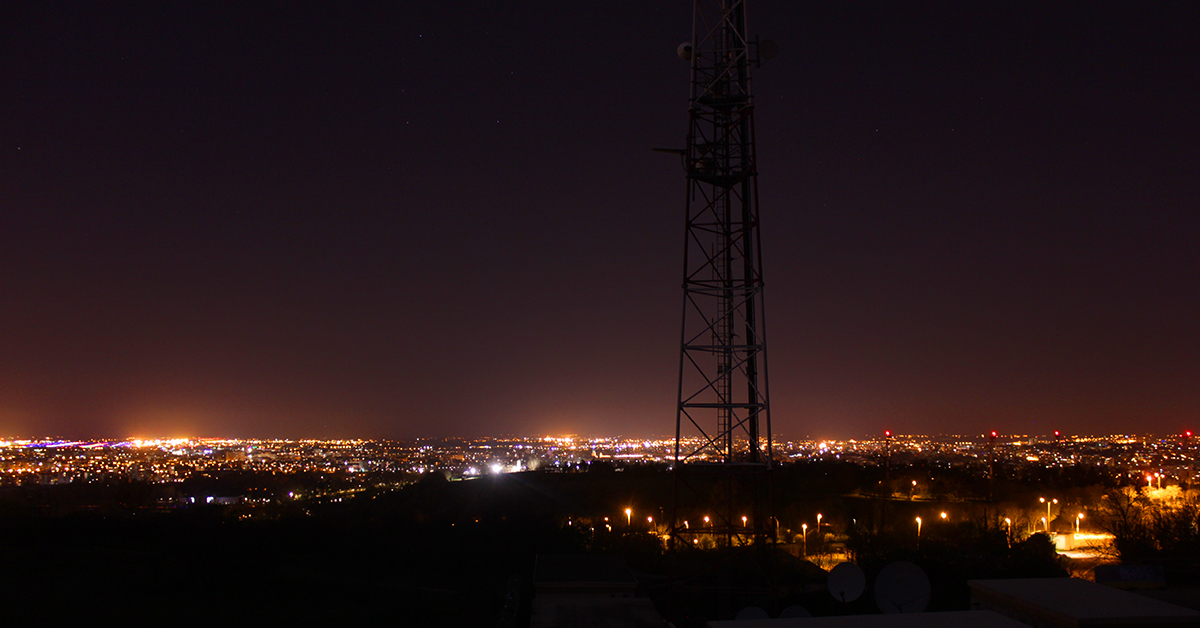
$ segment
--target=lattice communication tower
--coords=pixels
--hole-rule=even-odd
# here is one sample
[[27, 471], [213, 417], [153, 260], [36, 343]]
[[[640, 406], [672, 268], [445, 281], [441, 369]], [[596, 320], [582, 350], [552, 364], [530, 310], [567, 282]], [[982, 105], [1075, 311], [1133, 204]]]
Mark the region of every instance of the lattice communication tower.
[[769, 476], [773, 461], [766, 365], [766, 348], [759, 229], [751, 67], [774, 55], [774, 44], [748, 39], [744, 0], [697, 0], [694, 5], [692, 44], [680, 46], [680, 55], [691, 61], [690, 125], [683, 160], [687, 181], [683, 315], [674, 467], [675, 495], [670, 538], [673, 549], [761, 547], [774, 542], [776, 523], [771, 513]]

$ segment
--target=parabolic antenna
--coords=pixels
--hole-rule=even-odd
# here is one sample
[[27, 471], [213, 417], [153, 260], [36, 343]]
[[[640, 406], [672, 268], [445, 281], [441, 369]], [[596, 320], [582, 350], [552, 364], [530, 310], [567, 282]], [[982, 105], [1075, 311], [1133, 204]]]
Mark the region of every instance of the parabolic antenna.
[[755, 606], [748, 606], [739, 611], [735, 617], [735, 620], [768, 619], [770, 618], [766, 611], [759, 607]]
[[851, 562], [843, 562], [832, 568], [828, 574], [827, 581], [828, 590], [834, 598], [842, 602], [850, 602], [859, 598], [865, 589], [866, 577], [861, 568]]
[[693, 51], [693, 45], [689, 42], [682, 42], [677, 48], [677, 54], [683, 61], [689, 61], [692, 59]]
[[773, 59], [778, 53], [778, 45], [772, 40], [762, 40], [759, 44], [759, 53], [762, 58], [768, 60]]
[[792, 618], [803, 618], [812, 617], [811, 613], [803, 607], [795, 605], [793, 605], [784, 609], [779, 616], [779, 619]]
[[881, 611], [886, 614], [923, 612], [930, 600], [931, 590], [929, 579], [921, 568], [907, 561], [896, 561], [884, 567], [877, 576], [874, 589], [876, 602]]

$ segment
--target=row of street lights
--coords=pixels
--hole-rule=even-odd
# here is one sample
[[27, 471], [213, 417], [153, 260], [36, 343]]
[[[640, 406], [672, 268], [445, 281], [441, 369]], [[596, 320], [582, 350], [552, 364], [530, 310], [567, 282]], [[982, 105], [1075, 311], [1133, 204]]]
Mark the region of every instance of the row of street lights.
[[[1051, 508], [1053, 504], [1058, 504], [1058, 500], [1054, 498], [1048, 500], [1044, 497], [1039, 497], [1039, 502], [1047, 505], [1047, 516], [1042, 518], [1044, 530], [1049, 533], [1048, 523], [1051, 517]], [[801, 523], [803, 552], [807, 557], [807, 523]], [[1011, 547], [1012, 539], [1012, 519], [1007, 516], [1004, 520], [1007, 527], [1008, 543]], [[923, 519], [918, 515], [915, 519], [917, 527], [917, 543], [919, 548]], [[1081, 521], [1084, 517], [1084, 513], [1078, 513], [1075, 518], [1075, 532], [1079, 534]], [[627, 519], [627, 526], [631, 526], [632, 516], [632, 508], [627, 508], [623, 511]], [[823, 513], [816, 513], [816, 529], [819, 533], [823, 517]], [[741, 516], [743, 527], [748, 527], [748, 516]], [[943, 511], [939, 514], [942, 521], [948, 520], [948, 513]], [[704, 522], [706, 526], [711, 524], [710, 516], [704, 516]], [[647, 524], [653, 524], [653, 517], [649, 516], [647, 520]], [[688, 522], [684, 520], [684, 528], [690, 529]]]
[[[1049, 500], [1043, 497], [1039, 497], [1039, 502], [1046, 504], [1047, 514], [1043, 519], [1045, 531], [1049, 534], [1048, 523], [1051, 518], [1051, 506], [1058, 503], [1057, 498]], [[1075, 529], [1076, 533], [1080, 533], [1080, 525], [1081, 521], [1084, 517], [1083, 513], [1077, 513], [1075, 520]]]

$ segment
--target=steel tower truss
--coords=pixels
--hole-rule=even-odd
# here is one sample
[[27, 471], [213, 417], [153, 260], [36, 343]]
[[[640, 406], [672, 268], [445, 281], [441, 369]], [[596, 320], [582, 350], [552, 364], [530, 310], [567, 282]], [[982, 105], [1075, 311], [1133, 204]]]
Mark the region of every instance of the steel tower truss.
[[763, 545], [774, 540], [775, 523], [770, 511], [769, 473], [773, 460], [767, 384], [756, 165], [750, 68], [757, 63], [758, 45], [746, 37], [745, 3], [741, 0], [696, 0], [694, 7], [691, 64], [690, 126], [683, 158], [688, 184], [686, 207], [684, 295], [675, 452], [675, 502], [671, 538], [673, 545], [725, 548]]

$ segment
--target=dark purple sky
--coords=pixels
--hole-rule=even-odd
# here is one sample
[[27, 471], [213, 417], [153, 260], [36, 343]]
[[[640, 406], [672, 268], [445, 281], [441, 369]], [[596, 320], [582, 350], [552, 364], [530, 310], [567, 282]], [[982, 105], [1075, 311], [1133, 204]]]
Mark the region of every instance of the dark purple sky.
[[[690, 34], [690, 3], [638, 1], [334, 3], [325, 9], [291, 3], [27, 3], [0, 13], [0, 436], [137, 436], [398, 437], [544, 432], [643, 436], [674, 431], [684, 182], [677, 160], [648, 149], [684, 145], [688, 68], [673, 52]], [[865, 3], [786, 1], [750, 3], [750, 29], [778, 42], [781, 54], [755, 75], [773, 415], [777, 435], [854, 437], [888, 428], [898, 432], [1169, 432], [1200, 423], [1200, 3]]]

